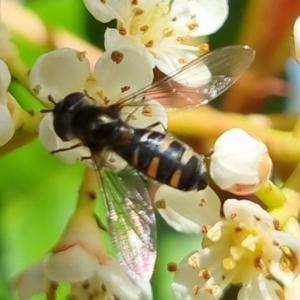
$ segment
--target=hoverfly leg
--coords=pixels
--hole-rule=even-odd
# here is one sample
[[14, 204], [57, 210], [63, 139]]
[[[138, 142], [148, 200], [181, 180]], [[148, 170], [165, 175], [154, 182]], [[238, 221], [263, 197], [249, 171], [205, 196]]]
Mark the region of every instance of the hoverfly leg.
[[150, 129], [154, 128], [155, 127], [160, 125], [163, 129], [165, 133], [167, 130], [163, 123], [161, 121], [157, 121], [157, 122], [151, 124], [145, 127], [145, 128]]
[[55, 105], [56, 104], [58, 103], [56, 102], [51, 94], [48, 95], [48, 100]]
[[53, 112], [53, 110], [51, 109], [43, 109], [39, 111], [41, 112], [39, 113], [46, 113]]
[[109, 158], [108, 159], [110, 163], [113, 163], [117, 160], [114, 158], [115, 152], [112, 152], [109, 154]]
[[[52, 95], [50, 93], [48, 96], [48, 100], [53, 104], [55, 105], [57, 104], [54, 99]], [[39, 112], [44, 113], [54, 112], [53, 111], [53, 109], [43, 109]]]
[[104, 231], [108, 232], [108, 229], [106, 225], [102, 222], [100, 217], [96, 214], [94, 214], [96, 221], [97, 224], [99, 228], [103, 230]]
[[205, 159], [210, 159], [212, 154], [214, 153], [214, 149], [212, 147], [209, 152], [209, 153], [203, 155]]
[[73, 145], [67, 148], [59, 148], [61, 149], [54, 150], [50, 152], [52, 154], [60, 152], [62, 152], [74, 149], [79, 147], [83, 145], [80, 143], [77, 144]]
[[83, 91], [86, 96], [94, 102], [97, 103], [96, 99], [90, 95], [86, 89], [83, 90]]
[[81, 161], [90, 160], [92, 160], [92, 157], [90, 156], [82, 156], [81, 159]]
[[126, 123], [127, 122], [132, 118], [133, 118], [133, 114], [139, 109], [138, 105], [131, 113], [129, 113], [126, 119]]

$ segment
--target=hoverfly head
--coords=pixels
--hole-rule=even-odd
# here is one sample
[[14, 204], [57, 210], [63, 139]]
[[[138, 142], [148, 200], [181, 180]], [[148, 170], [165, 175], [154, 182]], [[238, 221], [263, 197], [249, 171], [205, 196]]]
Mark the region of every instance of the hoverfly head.
[[73, 121], [76, 114], [79, 110], [89, 102], [88, 98], [83, 93], [77, 92], [68, 95], [61, 101], [55, 105], [53, 112], [53, 116], [54, 118], [53, 123], [54, 129], [56, 133], [63, 141], [67, 141], [72, 139], [75, 137], [73, 133]]

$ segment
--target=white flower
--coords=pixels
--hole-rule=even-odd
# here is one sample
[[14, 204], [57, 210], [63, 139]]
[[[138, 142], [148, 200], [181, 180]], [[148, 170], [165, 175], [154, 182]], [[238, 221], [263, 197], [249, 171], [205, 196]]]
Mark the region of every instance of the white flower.
[[8, 142], [12, 137], [15, 129], [13, 119], [11, 115], [7, 106], [8, 102], [8, 97], [7, 90], [9, 86], [11, 80], [11, 76], [7, 66], [4, 61], [0, 60], [0, 146], [1, 146]]
[[210, 172], [211, 177], [220, 188], [231, 192], [235, 194], [249, 194], [254, 192], [268, 180], [272, 169], [272, 162], [268, 154], [268, 150], [265, 144], [252, 136], [243, 130], [238, 128], [234, 128], [223, 133], [216, 141], [214, 147], [214, 151], [211, 157]]
[[139, 47], [148, 52], [148, 59], [163, 72], [167, 74], [174, 70], [178, 69], [188, 62], [197, 57], [192, 51], [199, 51], [199, 47], [190, 46], [187, 41], [189, 37], [197, 37], [212, 34], [222, 26], [228, 15], [228, 7], [227, 0], [176, 0], [172, 1], [164, 0], [151, 0], [153, 1], [139, 0], [134, 1], [128, 0], [119, 1], [113, 0], [108, 1], [90, 0], [84, 0], [86, 7], [96, 19], [102, 22], [107, 22], [113, 19], [118, 19], [118, 24], [117, 29], [107, 29], [105, 36], [105, 45], [106, 49], [123, 44], [131, 44]]
[[300, 245], [299, 240], [289, 233], [276, 230], [273, 218], [258, 205], [250, 201], [230, 199], [224, 202], [224, 214], [225, 218], [216, 223], [209, 229], [203, 241], [204, 250], [190, 254], [177, 266], [172, 287], [178, 299], [220, 299], [225, 288], [231, 283], [242, 285], [238, 295], [238, 300], [258, 300], [283, 299], [283, 289], [281, 285], [289, 285], [300, 272]]
[[220, 200], [214, 191], [209, 187], [201, 191], [184, 192], [168, 186], [166, 185], [161, 185], [155, 194], [155, 205], [162, 216], [170, 226], [180, 232], [195, 233], [206, 232], [206, 225], [214, 223], [219, 219], [220, 215], [221, 204]]
[[300, 62], [300, 17], [298, 17], [294, 24], [293, 34], [294, 36], [295, 55], [295, 58], [299, 64]]
[[[30, 81], [31, 87], [34, 92], [41, 100], [49, 103], [49, 95], [53, 98], [55, 102], [59, 102], [72, 92], [82, 92], [86, 91], [88, 95], [93, 97], [99, 105], [110, 105], [116, 102], [122, 98], [152, 83], [153, 77], [153, 73], [152, 68], [145, 58], [144, 53], [134, 47], [124, 46], [113, 50], [106, 51], [96, 63], [93, 76], [90, 72], [89, 63], [85, 56], [85, 53], [76, 51], [72, 49], [64, 49], [56, 50], [41, 56], [33, 67], [30, 73]], [[166, 128], [167, 124], [167, 119], [164, 110], [160, 104], [153, 100], [146, 103], [152, 106], [152, 115], [143, 113], [144, 107], [126, 107], [120, 112], [121, 116], [125, 121], [131, 113], [131, 117], [127, 122], [134, 127], [145, 127], [158, 121], [160, 121]], [[53, 119], [52, 114], [48, 114], [42, 121], [40, 125], [40, 137], [45, 146], [51, 151], [59, 149], [68, 148], [79, 143], [78, 139], [65, 142], [60, 139], [55, 133], [53, 126]], [[67, 162], [71, 163], [84, 157], [89, 157], [90, 153], [88, 149], [84, 147], [78, 147], [68, 151], [58, 152], [57, 155]], [[115, 155], [113, 160], [117, 160], [116, 166], [122, 168], [126, 163]], [[157, 126], [156, 130], [163, 130], [162, 126]], [[104, 157], [109, 154], [103, 153]]]
[[120, 265], [116, 262], [108, 257], [105, 248], [100, 239], [98, 226], [94, 217], [85, 215], [75, 214], [71, 220], [61, 240], [55, 248], [43, 259], [39, 261], [13, 279], [12, 286], [17, 292], [20, 300], [26, 300], [37, 294], [43, 293], [47, 295], [47, 299], [55, 299], [56, 291], [61, 283], [69, 283], [71, 289], [69, 299], [147, 299], [151, 299], [151, 292], [150, 296], [127, 276]]

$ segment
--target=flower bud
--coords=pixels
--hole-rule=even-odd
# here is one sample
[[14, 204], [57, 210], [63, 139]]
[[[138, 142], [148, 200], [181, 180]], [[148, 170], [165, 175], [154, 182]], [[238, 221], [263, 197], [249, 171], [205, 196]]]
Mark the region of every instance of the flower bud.
[[5, 62], [0, 59], [0, 146], [1, 146], [7, 143], [12, 137], [14, 133], [14, 123], [11, 114], [7, 105], [8, 103], [8, 97], [7, 90], [10, 84], [11, 78], [11, 76], [8, 68]]
[[270, 175], [272, 167], [272, 162], [265, 144], [261, 141], [239, 128], [234, 128], [222, 134], [215, 143], [214, 148], [214, 152], [211, 157], [210, 173], [211, 177], [222, 190], [226, 190], [232, 193], [243, 195], [253, 193], [267, 181]]
[[294, 25], [293, 33], [294, 35], [294, 45], [295, 49], [294, 50], [294, 55], [296, 60], [300, 65], [300, 15], [295, 22]]

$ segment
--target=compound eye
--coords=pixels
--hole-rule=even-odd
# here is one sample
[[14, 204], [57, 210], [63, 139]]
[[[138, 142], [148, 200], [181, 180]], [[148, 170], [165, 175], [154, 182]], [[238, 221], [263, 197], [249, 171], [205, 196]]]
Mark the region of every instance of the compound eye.
[[77, 104], [85, 100], [85, 94], [78, 92], [70, 94], [64, 98], [63, 102], [68, 106], [76, 105]]

